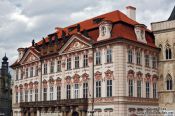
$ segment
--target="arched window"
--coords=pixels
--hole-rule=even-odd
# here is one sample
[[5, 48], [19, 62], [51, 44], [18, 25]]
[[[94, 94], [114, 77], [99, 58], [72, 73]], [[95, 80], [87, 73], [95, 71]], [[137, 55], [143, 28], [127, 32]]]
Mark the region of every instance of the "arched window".
[[172, 58], [172, 54], [171, 49], [169, 45], [166, 45], [165, 56], [166, 54], [166, 59], [171, 59]]
[[172, 80], [171, 75], [168, 74], [167, 77], [166, 82], [167, 90], [172, 90]]

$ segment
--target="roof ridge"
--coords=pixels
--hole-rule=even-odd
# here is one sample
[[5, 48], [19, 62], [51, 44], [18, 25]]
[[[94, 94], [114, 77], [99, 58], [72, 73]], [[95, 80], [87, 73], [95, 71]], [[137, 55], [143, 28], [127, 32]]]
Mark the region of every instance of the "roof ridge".
[[168, 21], [175, 20], [175, 5], [174, 7], [169, 18], [168, 17]]

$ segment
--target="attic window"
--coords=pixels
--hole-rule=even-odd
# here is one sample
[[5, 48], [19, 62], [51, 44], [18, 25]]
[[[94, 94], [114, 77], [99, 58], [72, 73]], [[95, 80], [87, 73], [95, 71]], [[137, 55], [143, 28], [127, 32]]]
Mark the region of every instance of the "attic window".
[[135, 25], [135, 33], [138, 41], [145, 43], [147, 43], [145, 35], [146, 31], [145, 33], [146, 27], [146, 26], [142, 24], [137, 24], [139, 25]]
[[102, 36], [105, 36], [106, 32], [106, 27], [104, 26], [103, 25], [101, 30], [102, 32]]

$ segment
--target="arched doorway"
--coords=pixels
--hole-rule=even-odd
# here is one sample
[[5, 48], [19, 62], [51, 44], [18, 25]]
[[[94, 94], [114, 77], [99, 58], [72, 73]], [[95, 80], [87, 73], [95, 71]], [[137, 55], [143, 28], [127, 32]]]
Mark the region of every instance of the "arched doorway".
[[79, 116], [78, 112], [74, 111], [72, 114], [72, 116]]

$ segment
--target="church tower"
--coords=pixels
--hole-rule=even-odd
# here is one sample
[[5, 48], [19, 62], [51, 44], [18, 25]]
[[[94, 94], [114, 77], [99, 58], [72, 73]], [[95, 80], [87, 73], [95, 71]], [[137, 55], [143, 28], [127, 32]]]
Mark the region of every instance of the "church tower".
[[163, 108], [166, 108], [166, 111], [170, 112], [174, 112], [175, 115], [175, 6], [169, 18], [165, 21], [155, 22], [151, 24], [152, 30], [154, 33], [156, 39], [155, 40], [156, 45], [160, 48], [159, 61], [159, 68], [158, 66], [159, 76], [158, 92], [159, 94], [159, 106]]

